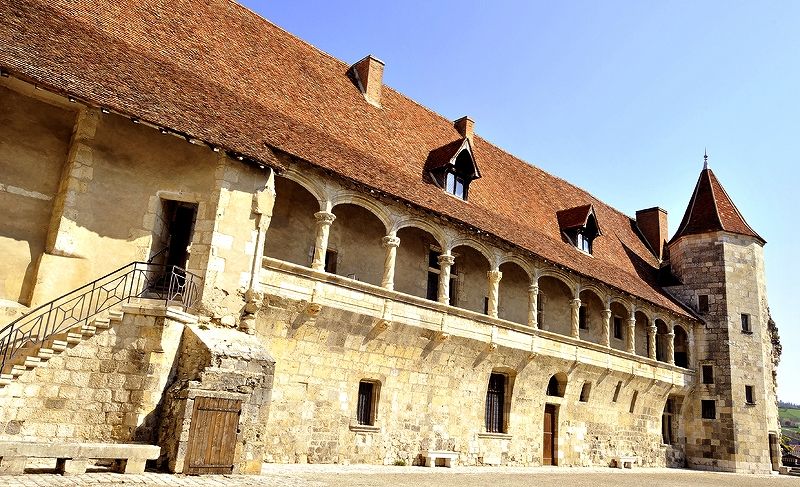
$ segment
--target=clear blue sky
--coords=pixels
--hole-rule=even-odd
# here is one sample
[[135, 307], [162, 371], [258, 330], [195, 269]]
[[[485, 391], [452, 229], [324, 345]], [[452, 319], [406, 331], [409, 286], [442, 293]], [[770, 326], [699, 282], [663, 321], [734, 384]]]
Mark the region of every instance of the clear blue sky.
[[244, 4], [295, 35], [350, 64], [371, 53], [386, 62], [385, 83], [451, 120], [468, 114], [476, 121], [476, 132], [506, 150], [585, 189], [630, 216], [638, 209], [659, 205], [669, 211], [670, 231], [675, 232], [701, 169], [704, 146], [708, 148], [710, 165], [749, 223], [768, 241], [765, 250], [770, 307], [780, 330], [784, 351], [779, 372], [779, 399], [800, 403], [800, 333], [797, 297], [798, 259], [791, 246], [800, 244], [795, 204], [800, 176], [798, 149], [800, 122], [800, 2], [679, 1], [460, 2], [275, 1], [242, 0]]

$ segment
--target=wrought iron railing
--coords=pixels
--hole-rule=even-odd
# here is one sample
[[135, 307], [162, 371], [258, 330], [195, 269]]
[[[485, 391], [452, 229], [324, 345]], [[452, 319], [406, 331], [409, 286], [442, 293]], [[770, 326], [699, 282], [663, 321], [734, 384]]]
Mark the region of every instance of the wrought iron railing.
[[93, 318], [119, 303], [128, 302], [133, 298], [146, 298], [164, 301], [165, 306], [177, 306], [185, 311], [193, 308], [199, 296], [202, 278], [179, 267], [148, 262], [132, 262], [93, 281], [34, 309], [0, 329], [0, 371], [6, 373], [6, 367], [23, 351], [38, 343], [42, 343], [55, 336], [81, 325], [85, 325]]

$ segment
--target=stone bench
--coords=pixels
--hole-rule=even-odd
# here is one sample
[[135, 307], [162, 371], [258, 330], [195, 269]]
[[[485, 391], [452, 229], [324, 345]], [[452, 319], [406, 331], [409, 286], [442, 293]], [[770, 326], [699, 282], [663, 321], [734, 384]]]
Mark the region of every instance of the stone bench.
[[632, 469], [634, 465], [638, 464], [638, 457], [634, 456], [617, 456], [612, 458], [615, 464], [615, 467], [620, 469], [627, 468]]
[[158, 446], [143, 444], [76, 443], [57, 443], [0, 441], [0, 475], [14, 475], [23, 474], [28, 458], [56, 458], [56, 470], [63, 475], [72, 475], [85, 473], [89, 460], [116, 460], [116, 470], [122, 473], [143, 473], [145, 468], [145, 461], [159, 458], [161, 448]]
[[443, 459], [445, 467], [452, 467], [452, 461], [457, 460], [458, 456], [458, 452], [448, 451], [426, 451], [428, 450], [420, 452], [422, 456], [425, 460], [425, 467], [435, 467], [437, 459]]

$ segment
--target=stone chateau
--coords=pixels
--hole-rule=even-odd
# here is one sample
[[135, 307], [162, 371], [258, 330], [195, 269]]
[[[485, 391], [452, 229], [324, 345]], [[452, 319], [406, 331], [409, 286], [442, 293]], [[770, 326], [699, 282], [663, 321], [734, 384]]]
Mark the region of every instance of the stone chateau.
[[52, 0], [0, 0], [0, 293], [2, 374], [0, 378], [0, 441], [147, 443], [161, 446], [160, 468], [189, 473], [258, 472], [263, 462], [411, 464], [444, 461], [465, 465], [544, 465], [611, 466], [625, 456], [639, 464], [768, 474], [779, 466], [775, 371], [763, 263], [764, 240], [748, 225], [708, 165], [702, 169], [677, 233], [669, 238], [666, 212], [655, 206], [626, 216], [583, 190], [503, 151], [475, 133], [472, 119], [447, 120], [382, 84], [384, 63], [370, 55], [351, 65], [329, 56], [230, 0]]

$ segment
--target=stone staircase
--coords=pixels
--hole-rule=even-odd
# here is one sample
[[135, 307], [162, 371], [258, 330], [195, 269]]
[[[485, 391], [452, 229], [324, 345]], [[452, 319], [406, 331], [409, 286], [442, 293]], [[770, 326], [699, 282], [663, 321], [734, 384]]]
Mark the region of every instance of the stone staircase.
[[46, 363], [51, 358], [58, 355], [68, 349], [76, 346], [84, 340], [92, 337], [100, 331], [108, 329], [122, 321], [124, 313], [118, 309], [112, 308], [102, 314], [95, 317], [86, 323], [72, 328], [62, 333], [56, 334], [41, 342], [30, 345], [19, 356], [5, 364], [0, 374], [0, 388], [9, 385], [26, 372]]

